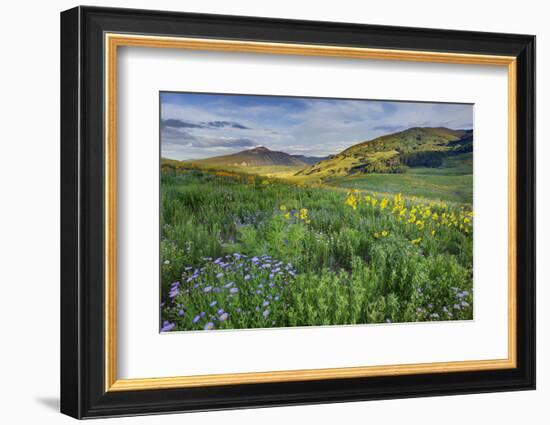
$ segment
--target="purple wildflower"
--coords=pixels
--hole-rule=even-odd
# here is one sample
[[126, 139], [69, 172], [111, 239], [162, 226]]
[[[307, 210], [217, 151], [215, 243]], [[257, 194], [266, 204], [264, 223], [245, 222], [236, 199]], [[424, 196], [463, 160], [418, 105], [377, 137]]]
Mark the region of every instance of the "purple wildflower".
[[192, 322], [194, 324], [196, 324], [200, 319], [201, 318], [200, 315], [196, 315], [198, 316], [195, 316]]
[[173, 323], [171, 323], [167, 321], [166, 320], [163, 324], [162, 328], [161, 328], [160, 332], [167, 332], [172, 330], [173, 328], [174, 330], [175, 324]]
[[204, 326], [204, 330], [210, 330], [214, 329], [214, 324], [213, 322], [209, 322]]
[[224, 313], [219, 316], [219, 320], [222, 321], [224, 321], [228, 319], [229, 315], [226, 311], [225, 313]]

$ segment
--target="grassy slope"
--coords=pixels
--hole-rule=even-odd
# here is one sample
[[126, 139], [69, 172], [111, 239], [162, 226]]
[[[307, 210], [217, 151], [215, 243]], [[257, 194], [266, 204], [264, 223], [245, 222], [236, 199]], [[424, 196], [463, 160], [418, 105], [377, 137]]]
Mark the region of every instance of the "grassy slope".
[[[374, 206], [360, 197], [356, 210], [348, 205], [346, 191], [288, 185], [278, 182], [246, 184], [244, 178], [222, 177], [197, 170], [178, 174], [174, 172], [163, 173], [161, 181], [162, 209], [162, 230], [161, 247], [163, 295], [166, 304], [162, 311], [162, 319], [175, 324], [175, 330], [203, 329], [211, 320], [217, 328], [242, 328], [369, 323], [459, 319], [472, 319], [471, 295], [472, 236], [453, 226], [438, 225], [443, 212], [462, 214], [456, 206], [431, 206], [431, 211], [441, 215], [437, 222], [424, 216], [425, 206], [407, 201], [406, 214], [402, 219], [391, 202], [383, 211], [381, 201]], [[275, 262], [291, 263], [297, 275], [276, 277], [272, 288], [268, 271], [252, 267], [248, 270], [241, 269], [234, 258], [226, 260], [231, 266], [223, 270], [213, 262], [215, 258], [235, 253], [251, 256], [270, 255]], [[173, 281], [181, 281], [177, 297], [171, 302], [167, 294]], [[417, 217], [411, 224], [407, 221], [414, 205], [418, 207]], [[230, 317], [221, 323], [217, 311], [222, 307]], [[306, 210], [305, 215], [285, 217], [288, 212]], [[237, 285], [238, 294], [231, 296], [228, 288]], [[419, 228], [416, 219], [422, 220], [426, 225]], [[458, 291], [469, 291], [466, 298]], [[462, 300], [468, 303], [456, 307]], [[207, 315], [200, 319], [201, 310]], [[218, 292], [206, 288], [220, 288]], [[199, 315], [198, 323], [192, 320]]]
[[344, 177], [336, 177], [332, 180], [328, 180], [327, 184], [341, 187], [365, 190], [382, 193], [405, 193], [419, 197], [463, 203], [471, 203], [472, 197], [472, 175], [457, 176], [447, 175], [426, 175], [410, 173], [405, 174], [375, 174]]
[[[440, 167], [433, 168], [425, 167], [405, 167], [406, 172], [395, 174], [373, 173], [361, 173], [349, 174], [350, 168], [360, 163], [366, 158], [370, 160], [384, 160], [394, 157], [401, 152], [426, 151], [442, 151], [453, 149], [456, 142], [466, 133], [442, 128], [415, 128], [354, 145], [339, 154], [308, 167], [299, 164], [295, 165], [245, 166], [217, 164], [218, 158], [212, 163], [200, 162], [192, 163], [163, 159], [163, 164], [170, 164], [175, 167], [194, 167], [204, 169], [222, 169], [234, 172], [258, 175], [284, 180], [291, 183], [303, 185], [325, 185], [342, 188], [356, 189], [384, 193], [401, 193], [424, 198], [471, 204], [473, 195], [472, 152], [448, 156]], [[222, 162], [228, 160], [225, 156]]]
[[[323, 184], [337, 188], [357, 189], [382, 193], [402, 193], [412, 196], [431, 199], [439, 199], [452, 202], [467, 203], [472, 204], [473, 183], [471, 154], [463, 154], [447, 159], [442, 167], [436, 168], [409, 168], [405, 174], [358, 174], [350, 176], [337, 176], [325, 179]], [[222, 169], [234, 172], [251, 174], [280, 179], [291, 183], [303, 185], [318, 185], [319, 181], [318, 177], [314, 175], [295, 175], [302, 167], [286, 166], [272, 166], [250, 167], [227, 166]], [[190, 165], [179, 161], [163, 159], [163, 163], [167, 163], [177, 166]], [[203, 169], [210, 169], [206, 166], [194, 163], [194, 166]], [[212, 170], [217, 169], [211, 166]]]
[[317, 163], [301, 171], [300, 175], [315, 177], [319, 179], [335, 176], [342, 176], [350, 174], [351, 169], [369, 162], [387, 161], [402, 154], [425, 152], [449, 152], [456, 148], [455, 144], [463, 137], [468, 136], [467, 132], [460, 130], [452, 130], [444, 128], [412, 128], [404, 131], [380, 137], [353, 145], [340, 153], [326, 160]]
[[359, 174], [348, 176], [339, 176], [331, 178], [325, 180], [325, 184], [338, 187], [359, 189], [385, 193], [405, 193], [419, 197], [443, 200], [462, 203], [472, 203], [473, 193], [472, 153], [458, 155], [446, 159], [442, 167], [434, 168], [421, 167], [408, 169], [405, 174]]

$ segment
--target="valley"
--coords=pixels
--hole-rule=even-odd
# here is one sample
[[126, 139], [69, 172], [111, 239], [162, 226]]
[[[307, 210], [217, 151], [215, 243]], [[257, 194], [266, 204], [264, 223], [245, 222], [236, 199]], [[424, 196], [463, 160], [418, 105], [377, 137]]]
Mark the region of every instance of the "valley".
[[162, 159], [162, 169], [184, 170], [189, 169], [209, 170], [213, 172], [224, 170], [276, 179], [297, 185], [349, 189], [393, 194], [402, 193], [421, 198], [468, 204], [472, 204], [473, 194], [473, 134], [471, 130], [451, 130], [443, 127], [433, 128], [416, 127], [355, 144], [336, 154], [324, 157], [311, 157], [270, 150], [266, 147], [258, 147], [233, 154], [195, 160], [181, 161]]

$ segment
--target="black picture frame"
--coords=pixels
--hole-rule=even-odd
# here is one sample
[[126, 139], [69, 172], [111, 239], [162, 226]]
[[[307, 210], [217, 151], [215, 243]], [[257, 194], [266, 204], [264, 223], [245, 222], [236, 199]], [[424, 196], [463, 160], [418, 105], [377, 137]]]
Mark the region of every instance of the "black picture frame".
[[[530, 35], [490, 33], [261, 18], [91, 7], [78, 7], [61, 12], [61, 412], [76, 418], [83, 418], [305, 404], [535, 389], [535, 37]], [[517, 366], [512, 369], [288, 382], [132, 391], [106, 392], [104, 382], [105, 359], [104, 324], [104, 178], [105, 172], [104, 155], [104, 32], [132, 33], [207, 38], [356, 47], [515, 56], [517, 60]]]

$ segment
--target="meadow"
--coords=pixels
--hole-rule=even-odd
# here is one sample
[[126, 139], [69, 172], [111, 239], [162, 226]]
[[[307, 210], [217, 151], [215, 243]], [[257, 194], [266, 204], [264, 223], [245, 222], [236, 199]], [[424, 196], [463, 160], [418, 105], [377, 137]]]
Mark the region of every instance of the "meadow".
[[372, 174], [361, 178], [352, 176], [314, 185], [233, 171], [163, 168], [161, 181], [161, 331], [256, 328], [459, 320], [473, 319], [472, 244], [471, 175], [438, 175], [437, 170], [399, 175]]

